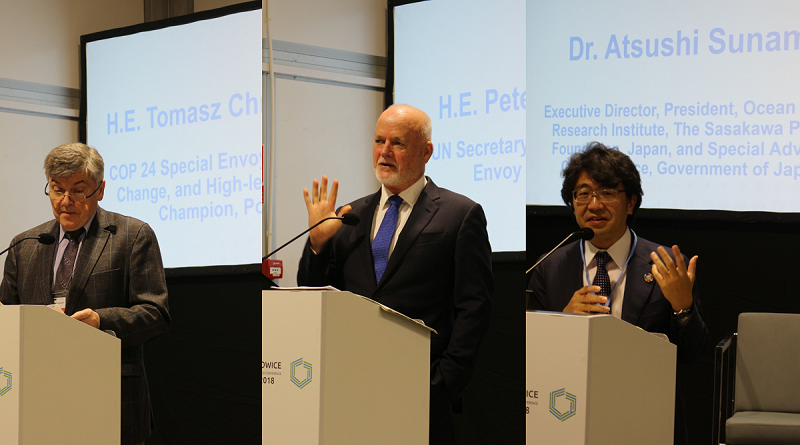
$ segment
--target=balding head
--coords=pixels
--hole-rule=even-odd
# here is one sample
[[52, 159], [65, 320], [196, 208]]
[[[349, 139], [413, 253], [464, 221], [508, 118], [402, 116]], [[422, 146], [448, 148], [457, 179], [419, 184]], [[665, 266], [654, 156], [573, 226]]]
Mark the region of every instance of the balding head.
[[393, 105], [382, 113], [376, 125], [373, 152], [373, 162], [377, 179], [393, 193], [397, 194], [411, 186], [424, 175], [425, 165], [430, 158], [433, 150], [431, 139], [432, 126], [430, 118], [422, 111], [409, 105]]

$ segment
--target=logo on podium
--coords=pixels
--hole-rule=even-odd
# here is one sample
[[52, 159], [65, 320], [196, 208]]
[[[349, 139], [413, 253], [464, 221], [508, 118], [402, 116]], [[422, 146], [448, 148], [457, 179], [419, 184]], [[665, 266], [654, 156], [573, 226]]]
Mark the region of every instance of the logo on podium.
[[[0, 367], [0, 385], [4, 385], [0, 389], [0, 396], [4, 395], [11, 390], [12, 386], [12, 376], [11, 372], [5, 371], [4, 368]], [[5, 382], [3, 381], [5, 377]]]
[[[577, 401], [576, 396], [565, 391], [565, 388], [564, 388], [551, 392], [550, 397], [549, 409], [552, 414], [562, 422], [576, 414], [576, 409]], [[567, 410], [565, 405], [568, 401], [569, 407]], [[556, 405], [560, 405], [562, 409], [561, 409]], [[558, 399], [563, 396], [563, 399]]]
[[[297, 387], [302, 389], [312, 381], [312, 365], [301, 358], [291, 363], [291, 375], [290, 379]], [[300, 377], [303, 373], [303, 369], [305, 369], [305, 377]]]

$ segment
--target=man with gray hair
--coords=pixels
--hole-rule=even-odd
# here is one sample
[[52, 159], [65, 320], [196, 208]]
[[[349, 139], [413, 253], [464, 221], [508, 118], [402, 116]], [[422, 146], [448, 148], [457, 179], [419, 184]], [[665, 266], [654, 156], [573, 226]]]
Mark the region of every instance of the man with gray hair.
[[148, 225], [139, 220], [103, 210], [97, 205], [103, 198], [105, 185], [103, 159], [95, 149], [79, 142], [56, 147], [46, 157], [44, 167], [48, 183], [43, 191], [49, 198], [55, 219], [20, 234], [12, 242], [43, 233], [51, 234], [57, 241], [54, 245], [23, 243], [11, 248], [6, 259], [3, 279], [0, 285], [0, 304], [29, 304], [53, 306], [75, 319], [120, 338], [122, 347], [121, 406], [121, 441], [122, 445], [143, 443], [151, 434], [152, 423], [149, 393], [143, 360], [143, 343], [169, 329], [170, 322], [164, 269], [156, 236]]
[[[373, 147], [373, 165], [376, 177], [383, 186], [377, 192], [342, 207], [338, 216], [349, 212], [359, 216], [359, 226], [343, 226], [341, 221], [330, 220], [312, 230], [299, 266], [298, 284], [313, 286], [331, 285], [370, 298], [413, 318], [422, 320], [439, 333], [431, 337], [430, 445], [446, 445], [454, 443], [453, 408], [459, 406], [461, 394], [471, 377], [479, 348], [489, 328], [492, 312], [493, 281], [490, 246], [483, 207], [466, 197], [439, 187], [425, 175], [425, 166], [433, 152], [430, 118], [423, 111], [407, 105], [393, 105], [382, 113], [376, 125]], [[321, 184], [315, 178], [311, 193], [304, 191], [310, 226], [329, 216], [335, 216], [338, 182], [334, 181], [328, 195], [328, 178], [323, 176]]]

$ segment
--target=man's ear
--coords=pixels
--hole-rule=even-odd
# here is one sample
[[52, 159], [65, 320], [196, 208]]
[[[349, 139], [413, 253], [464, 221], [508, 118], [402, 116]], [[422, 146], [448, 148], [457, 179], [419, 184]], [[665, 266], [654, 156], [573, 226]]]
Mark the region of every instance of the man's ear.
[[431, 141], [427, 141], [425, 145], [424, 158], [425, 163], [427, 163], [431, 157], [432, 155], [433, 150], [433, 146]]
[[98, 201], [100, 201], [103, 199], [104, 195], [104, 190], [106, 183], [104, 179], [97, 193], [98, 195]]

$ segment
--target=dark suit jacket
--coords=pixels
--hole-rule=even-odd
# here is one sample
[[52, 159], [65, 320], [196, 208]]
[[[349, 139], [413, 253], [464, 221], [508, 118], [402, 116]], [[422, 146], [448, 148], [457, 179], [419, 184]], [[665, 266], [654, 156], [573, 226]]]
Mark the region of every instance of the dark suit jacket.
[[[100, 315], [100, 329], [113, 332], [121, 340], [122, 380], [122, 444], [141, 442], [150, 436], [152, 422], [149, 394], [143, 360], [143, 343], [168, 329], [170, 321], [168, 310], [166, 281], [159, 248], [154, 232], [148, 225], [138, 220], [98, 208], [80, 249], [67, 297], [65, 313], [69, 315], [86, 308], [94, 309]], [[32, 240], [22, 243], [10, 250], [6, 260], [3, 280], [0, 286], [0, 301], [4, 304], [52, 304], [53, 268], [57, 245], [44, 245]], [[59, 225], [55, 219], [18, 235], [12, 243], [23, 237], [47, 233], [59, 238]]]
[[[666, 334], [672, 343], [677, 345], [677, 357], [679, 362], [686, 363], [696, 360], [703, 355], [708, 335], [708, 331], [702, 317], [698, 287], [696, 280], [693, 289], [693, 311], [686, 324], [680, 329], [673, 320], [673, 309], [655, 280], [648, 282], [644, 279], [645, 274], [650, 273], [652, 265], [650, 253], [656, 251], [658, 244], [639, 238], [636, 248], [628, 266], [623, 303], [622, 319], [647, 331]], [[584, 242], [579, 240], [557, 250], [534, 269], [528, 288], [547, 310], [560, 312], [566, 307], [575, 291], [583, 287], [584, 268], [579, 243]], [[685, 433], [682, 400], [679, 388], [676, 400], [676, 424], [675, 443], [685, 443]], [[688, 260], [684, 255], [684, 260], [688, 266]], [[672, 255], [671, 249], [666, 249]]]
[[371, 298], [412, 318], [422, 319], [429, 326], [437, 330], [438, 335], [433, 334], [431, 342], [431, 384], [434, 389], [442, 391], [452, 403], [457, 401], [471, 374], [479, 347], [489, 327], [492, 311], [493, 278], [491, 266], [491, 250], [486, 229], [486, 219], [480, 205], [463, 196], [438, 187], [429, 179], [398, 238], [380, 283], [376, 282], [370, 241], [371, 225], [381, 192], [353, 201], [351, 212], [359, 215], [361, 222], [358, 226], [343, 226], [320, 254], [316, 256], [307, 244], [299, 265], [298, 284], [312, 286], [329, 285]]

